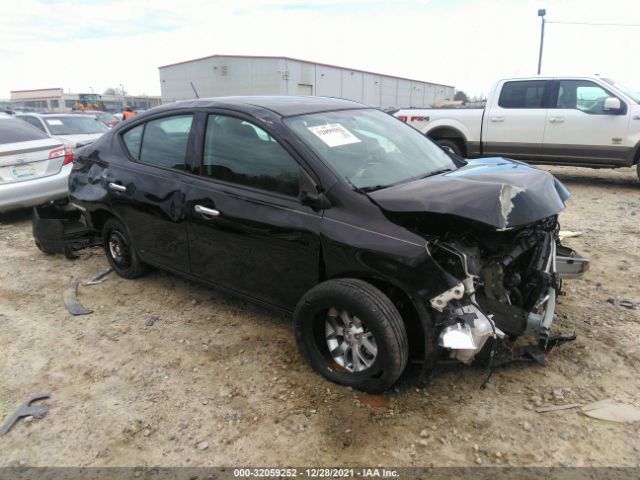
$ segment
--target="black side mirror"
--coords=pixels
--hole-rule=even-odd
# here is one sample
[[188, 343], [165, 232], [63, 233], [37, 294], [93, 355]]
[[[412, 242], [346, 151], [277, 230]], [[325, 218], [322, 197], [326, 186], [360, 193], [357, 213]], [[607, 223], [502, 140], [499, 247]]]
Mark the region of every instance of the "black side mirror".
[[300, 170], [300, 189], [298, 197], [302, 204], [310, 207], [314, 210], [322, 210], [330, 208], [331, 204], [329, 200], [309, 174], [302, 168]]

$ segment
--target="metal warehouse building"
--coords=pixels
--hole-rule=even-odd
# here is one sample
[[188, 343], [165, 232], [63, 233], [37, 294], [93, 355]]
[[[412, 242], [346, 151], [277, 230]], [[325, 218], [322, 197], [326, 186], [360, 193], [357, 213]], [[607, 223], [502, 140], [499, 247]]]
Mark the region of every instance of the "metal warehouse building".
[[214, 55], [206, 57], [159, 67], [162, 101], [168, 102], [193, 98], [238, 95], [309, 95], [345, 98], [382, 108], [430, 107], [438, 100], [453, 99], [454, 87], [376, 73], [284, 57]]

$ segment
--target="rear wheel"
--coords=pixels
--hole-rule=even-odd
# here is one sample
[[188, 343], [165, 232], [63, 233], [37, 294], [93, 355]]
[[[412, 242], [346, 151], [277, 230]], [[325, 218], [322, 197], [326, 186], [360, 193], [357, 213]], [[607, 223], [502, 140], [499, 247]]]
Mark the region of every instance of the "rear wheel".
[[640, 160], [637, 165], [637, 174], [639, 181], [640, 179]]
[[113, 218], [106, 221], [103, 228], [103, 243], [105, 252], [110, 265], [117, 274], [122, 277], [131, 279], [136, 278], [146, 273], [147, 267], [139, 258], [132, 245], [130, 237], [127, 230], [119, 220]]
[[395, 383], [406, 367], [408, 356], [408, 340], [404, 324], [398, 310], [387, 296], [369, 283], [354, 279], [337, 279], [324, 282], [311, 289], [299, 302], [294, 313], [294, 330], [297, 344], [302, 355], [311, 367], [331, 381], [372, 393], [384, 391]]
[[458, 140], [450, 139], [439, 139], [434, 141], [443, 149], [448, 152], [458, 156], [463, 156], [463, 152], [462, 149], [461, 144]]

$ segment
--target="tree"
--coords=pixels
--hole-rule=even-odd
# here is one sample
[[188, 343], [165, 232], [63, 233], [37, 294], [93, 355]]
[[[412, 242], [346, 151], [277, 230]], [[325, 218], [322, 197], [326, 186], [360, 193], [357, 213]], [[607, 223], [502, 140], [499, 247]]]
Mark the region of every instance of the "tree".
[[124, 92], [120, 89], [119, 89], [112, 87], [108, 87], [103, 93], [103, 95], [123, 95], [127, 93], [125, 92]]
[[469, 102], [468, 101], [468, 98], [464, 91], [460, 90], [459, 90], [455, 93], [454, 98], [454, 100], [457, 101], [461, 101], [465, 103]]

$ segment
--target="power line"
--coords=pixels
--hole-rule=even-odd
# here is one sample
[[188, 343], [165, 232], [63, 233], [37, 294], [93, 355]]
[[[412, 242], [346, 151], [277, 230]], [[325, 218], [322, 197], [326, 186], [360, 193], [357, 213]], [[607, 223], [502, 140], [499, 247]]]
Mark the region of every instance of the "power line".
[[546, 23], [556, 24], [575, 25], [599, 26], [623, 27], [640, 27], [640, 24], [613, 23], [602, 23], [582, 22], [560, 21], [554, 21], [546, 20]]

